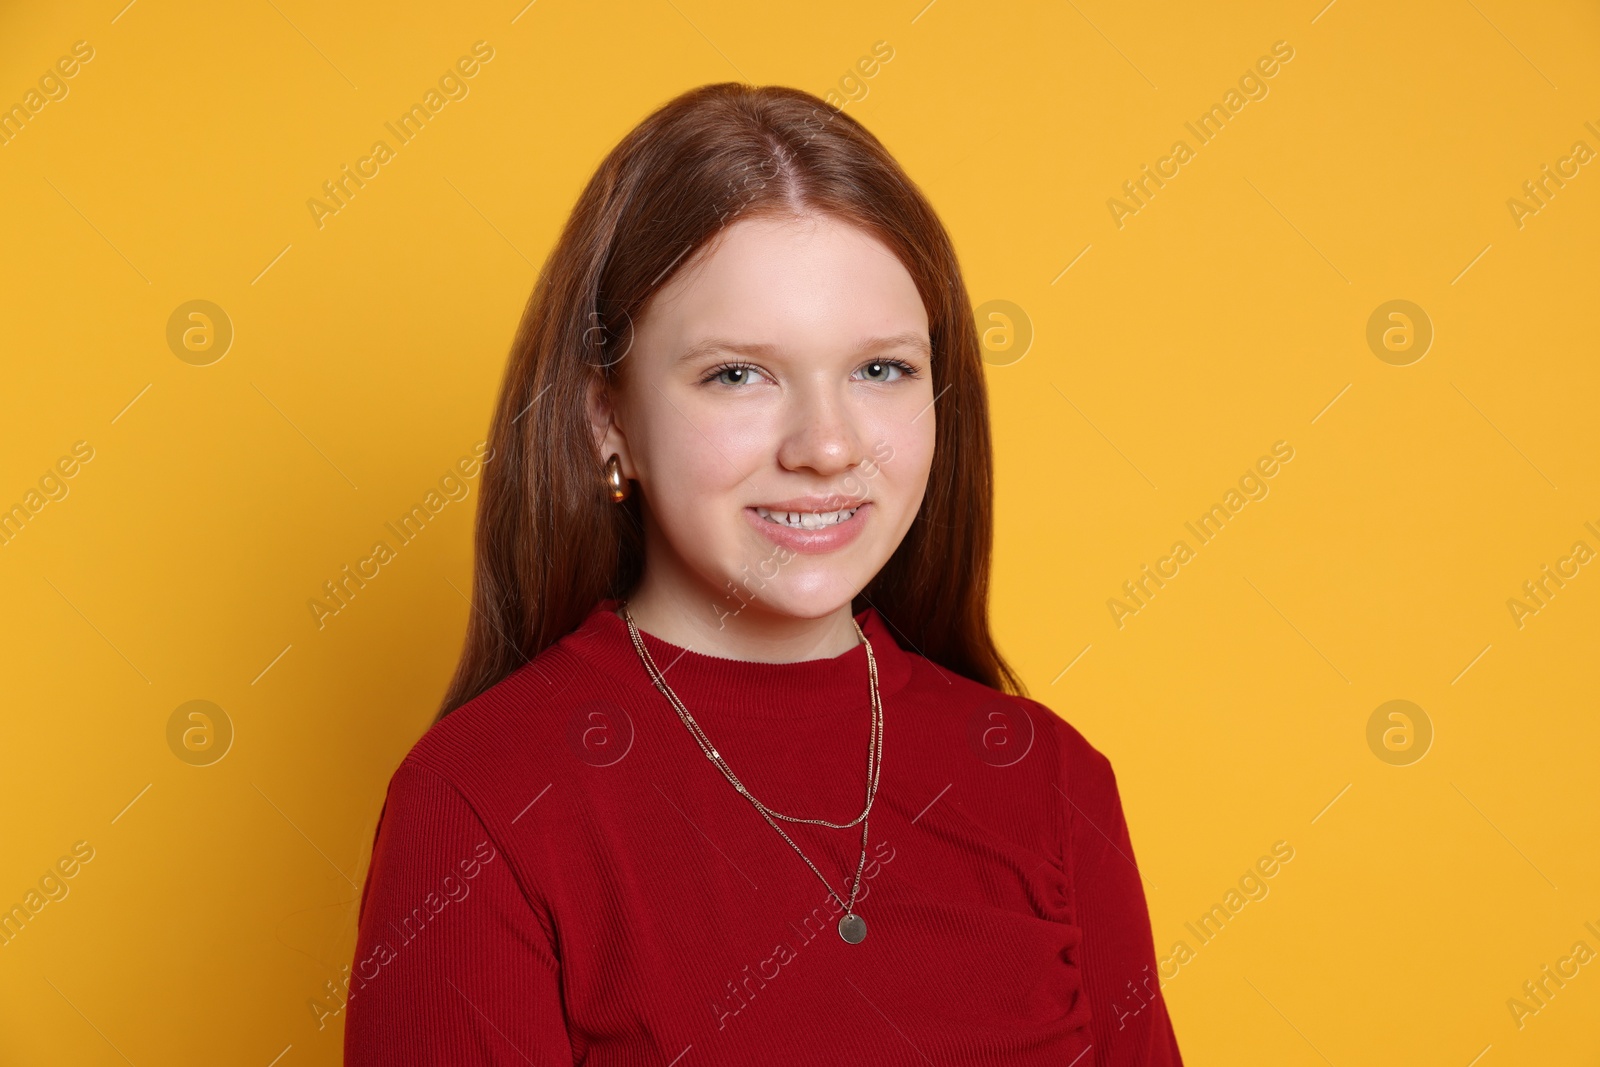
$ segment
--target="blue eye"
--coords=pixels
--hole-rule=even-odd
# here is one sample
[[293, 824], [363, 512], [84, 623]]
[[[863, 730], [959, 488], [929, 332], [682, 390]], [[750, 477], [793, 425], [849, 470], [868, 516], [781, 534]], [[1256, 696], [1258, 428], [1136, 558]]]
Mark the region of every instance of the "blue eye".
[[[711, 371], [703, 381], [707, 383], [715, 381], [720, 384], [735, 385], [741, 385], [748, 381], [751, 371], [760, 376], [759, 369], [748, 363], [733, 362], [721, 365]], [[732, 375], [732, 380], [724, 379], [723, 375]]]
[[[750, 383], [752, 373], [759, 379], [765, 377], [765, 373], [752, 364], [741, 362], [729, 362], [712, 369], [702, 380], [702, 384], [714, 383], [738, 387]], [[916, 368], [902, 360], [894, 359], [871, 360], [860, 368], [868, 374], [864, 380], [885, 384], [905, 378], [914, 378], [918, 376]]]
[[[895, 359], [874, 360], [864, 365], [862, 370], [872, 370], [887, 371], [892, 369], [898, 371], [901, 377], [916, 377], [917, 373], [915, 368], [903, 361]], [[899, 379], [891, 377], [870, 377], [866, 380], [881, 382], [889, 382]]]

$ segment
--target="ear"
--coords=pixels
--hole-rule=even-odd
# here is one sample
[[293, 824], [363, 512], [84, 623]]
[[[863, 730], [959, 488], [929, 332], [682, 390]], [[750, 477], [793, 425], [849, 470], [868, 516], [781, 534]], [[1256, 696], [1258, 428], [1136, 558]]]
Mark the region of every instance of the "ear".
[[618, 454], [623, 476], [632, 479], [636, 477], [636, 470], [633, 464], [625, 435], [615, 421], [617, 412], [613, 395], [602, 375], [596, 374], [590, 380], [586, 389], [586, 412], [592, 433], [602, 464], [614, 453]]

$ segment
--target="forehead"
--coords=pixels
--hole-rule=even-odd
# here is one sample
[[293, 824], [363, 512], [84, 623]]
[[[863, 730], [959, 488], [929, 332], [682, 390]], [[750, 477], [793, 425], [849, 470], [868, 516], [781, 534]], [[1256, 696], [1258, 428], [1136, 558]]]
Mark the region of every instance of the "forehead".
[[868, 333], [927, 332], [928, 319], [914, 280], [893, 252], [869, 232], [829, 216], [742, 219], [728, 226], [694, 256], [650, 301], [639, 325], [641, 335], [674, 345], [692, 344], [708, 335], [737, 336], [756, 342], [783, 343], [786, 338], [823, 341], [844, 336], [855, 338]]

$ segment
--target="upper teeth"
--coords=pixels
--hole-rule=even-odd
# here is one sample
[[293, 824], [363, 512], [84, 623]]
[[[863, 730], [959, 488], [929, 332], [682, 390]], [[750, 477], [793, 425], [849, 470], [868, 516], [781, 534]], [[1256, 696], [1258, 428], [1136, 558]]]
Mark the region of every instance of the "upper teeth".
[[829, 512], [812, 512], [776, 511], [763, 507], [755, 507], [759, 515], [767, 520], [803, 529], [815, 529], [847, 520], [858, 510], [859, 506], [852, 508]]

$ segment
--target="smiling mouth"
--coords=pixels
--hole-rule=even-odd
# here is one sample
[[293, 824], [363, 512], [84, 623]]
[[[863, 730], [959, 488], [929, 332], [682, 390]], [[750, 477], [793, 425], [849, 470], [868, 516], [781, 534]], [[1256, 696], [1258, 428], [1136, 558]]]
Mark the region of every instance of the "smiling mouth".
[[752, 508], [761, 518], [769, 522], [795, 529], [813, 530], [826, 528], [848, 520], [854, 515], [861, 505], [850, 508], [827, 512], [797, 511], [782, 511], [759, 507]]

